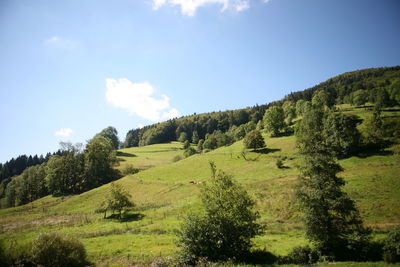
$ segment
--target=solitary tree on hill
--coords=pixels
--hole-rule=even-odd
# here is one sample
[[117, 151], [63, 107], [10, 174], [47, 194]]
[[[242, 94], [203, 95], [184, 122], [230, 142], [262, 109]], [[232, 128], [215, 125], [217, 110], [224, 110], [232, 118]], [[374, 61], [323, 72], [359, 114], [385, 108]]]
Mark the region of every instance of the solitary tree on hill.
[[264, 139], [261, 134], [260, 131], [256, 130], [253, 130], [246, 134], [246, 135], [243, 141], [244, 143], [245, 148], [250, 149], [256, 149], [263, 148], [265, 147], [265, 143]]
[[134, 206], [133, 202], [131, 202], [129, 198], [131, 197], [131, 196], [128, 191], [122, 188], [122, 186], [118, 184], [112, 183], [111, 184], [111, 191], [109, 196], [105, 203], [107, 203], [105, 213], [109, 208], [112, 212], [117, 211], [118, 213], [118, 219], [122, 219], [122, 211], [126, 208]]

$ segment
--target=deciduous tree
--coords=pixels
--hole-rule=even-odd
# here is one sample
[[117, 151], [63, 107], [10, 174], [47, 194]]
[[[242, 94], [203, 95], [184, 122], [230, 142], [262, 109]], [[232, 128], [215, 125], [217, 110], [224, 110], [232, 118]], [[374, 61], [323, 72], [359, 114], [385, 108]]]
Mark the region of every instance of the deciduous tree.
[[110, 209], [112, 212], [117, 211], [118, 213], [118, 218], [121, 219], [122, 217], [122, 211], [126, 208], [134, 206], [133, 202], [130, 201], [131, 196], [128, 191], [125, 190], [121, 185], [113, 183], [111, 183], [111, 191], [109, 196], [106, 202], [107, 202], [107, 209]]
[[181, 255], [185, 263], [194, 263], [200, 258], [205, 257], [212, 261], [226, 260], [230, 259], [239, 260], [251, 249], [251, 239], [262, 232], [262, 226], [256, 222], [260, 215], [254, 210], [255, 203], [248, 194], [245, 189], [234, 181], [232, 177], [221, 171], [217, 171], [214, 163], [210, 163], [212, 172], [211, 180], [201, 188], [201, 192], [200, 196], [202, 201], [204, 212], [202, 215], [191, 215], [186, 218], [178, 233], [178, 245], [181, 249]]
[[246, 135], [243, 141], [244, 143], [245, 148], [250, 149], [255, 149], [264, 148], [265, 146], [265, 142], [263, 137], [260, 132], [261, 131], [255, 130], [254, 130], [246, 134]]
[[88, 143], [84, 152], [85, 164], [85, 176], [84, 185], [86, 190], [93, 188], [111, 181], [112, 180], [118, 178], [118, 174], [116, 172], [113, 167], [117, 162], [116, 153], [112, 144], [110, 140], [102, 136], [97, 136], [88, 142]]
[[280, 106], [273, 106], [266, 110], [266, 111], [263, 119], [265, 124], [265, 129], [269, 132], [271, 132], [271, 136], [277, 136], [281, 130], [282, 130], [286, 127], [284, 120], [285, 119], [284, 112], [283, 108]]
[[109, 139], [111, 142], [114, 149], [118, 149], [120, 144], [118, 136], [118, 132], [115, 127], [109, 126], [101, 131], [98, 135], [100, 135]]

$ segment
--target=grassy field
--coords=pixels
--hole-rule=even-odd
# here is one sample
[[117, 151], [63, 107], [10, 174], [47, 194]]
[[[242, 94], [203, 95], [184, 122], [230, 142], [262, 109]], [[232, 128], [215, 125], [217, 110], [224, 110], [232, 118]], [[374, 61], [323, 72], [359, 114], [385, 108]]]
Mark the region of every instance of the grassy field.
[[[264, 248], [278, 255], [284, 255], [295, 246], [307, 244], [301, 222], [301, 215], [296, 208], [292, 190], [298, 174], [296, 166], [300, 160], [295, 147], [295, 137], [291, 136], [285, 137], [271, 138], [265, 135], [267, 149], [260, 152], [248, 152], [245, 160], [241, 155], [243, 143], [239, 141], [230, 146], [217, 149], [208, 153], [195, 155], [174, 163], [175, 156], [183, 154], [182, 144], [175, 142], [136, 148], [122, 149], [118, 152], [121, 170], [128, 164], [143, 170], [135, 175], [126, 176], [116, 181], [129, 191], [136, 206], [129, 213], [123, 222], [113, 219], [103, 219], [103, 215], [95, 212], [102, 200], [108, 195], [111, 185], [105, 185], [82, 194], [60, 198], [48, 196], [24, 206], [8, 209], [0, 210], [0, 238], [5, 240], [11, 249], [18, 244], [24, 244], [36, 237], [41, 232], [58, 232], [77, 237], [84, 243], [91, 261], [104, 264], [111, 262], [124, 264], [131, 261], [148, 262], [154, 257], [172, 255], [177, 251], [174, 231], [178, 228], [184, 216], [191, 212], [198, 212], [200, 208], [198, 194], [200, 185], [210, 177], [209, 161], [214, 161], [218, 168], [232, 175], [238, 181], [245, 186], [256, 201], [261, 215], [261, 222], [267, 225], [267, 232], [254, 240], [255, 248]], [[355, 156], [339, 161], [345, 170], [340, 174], [347, 182], [345, 189], [357, 203], [366, 224], [373, 227], [376, 238], [380, 238], [387, 230], [400, 223], [400, 156], [392, 153], [390, 147], [383, 152]], [[351, 264], [337, 263], [336, 266], [383, 266], [383, 263]], [[275, 164], [278, 156], [285, 156], [284, 168], [278, 169]], [[346, 111], [358, 113], [365, 118], [370, 111], [356, 109]], [[322, 264], [317, 266], [329, 266]]]
[[182, 155], [182, 144], [178, 142], [170, 142], [172, 143], [163, 144], [151, 145], [138, 148], [139, 147], [128, 148], [124, 149], [120, 149], [117, 154], [119, 160], [119, 164], [118, 168], [122, 170], [129, 165], [135, 166], [133, 167], [143, 170], [158, 166], [167, 164], [172, 163], [175, 156]]

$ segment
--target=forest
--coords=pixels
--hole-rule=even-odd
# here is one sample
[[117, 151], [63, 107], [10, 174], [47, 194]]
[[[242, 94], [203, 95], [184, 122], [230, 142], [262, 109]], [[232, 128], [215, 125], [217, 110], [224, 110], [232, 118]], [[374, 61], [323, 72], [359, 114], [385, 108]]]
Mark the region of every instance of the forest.
[[246, 131], [245, 127], [252, 129], [262, 120], [266, 110], [272, 106], [282, 106], [285, 110], [285, 118], [289, 125], [296, 115], [302, 115], [305, 107], [310, 104], [315, 93], [320, 92], [319, 100], [329, 107], [342, 104], [349, 104], [359, 106], [365, 105], [367, 103], [382, 107], [397, 106], [400, 102], [400, 81], [398, 77], [400, 66], [395, 67], [367, 69], [346, 73], [330, 79], [311, 88], [302, 91], [291, 93], [279, 101], [259, 106], [249, 107], [244, 109], [188, 116], [159, 123], [132, 130], [127, 133], [124, 143], [125, 148], [173, 141], [184, 138], [190, 141], [200, 139], [204, 140], [208, 139], [206, 135], [219, 135], [218, 133], [228, 133], [236, 140], [243, 138]]

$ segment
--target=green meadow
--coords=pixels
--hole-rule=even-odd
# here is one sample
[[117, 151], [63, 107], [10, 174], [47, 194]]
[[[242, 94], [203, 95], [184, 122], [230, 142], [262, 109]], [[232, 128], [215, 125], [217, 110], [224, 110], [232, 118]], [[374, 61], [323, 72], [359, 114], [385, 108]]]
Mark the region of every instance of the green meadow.
[[[0, 238], [7, 242], [9, 249], [25, 244], [42, 232], [57, 232], [76, 237], [82, 241], [87, 250], [90, 262], [106, 265], [112, 263], [116, 266], [134, 262], [149, 262], [156, 257], [173, 255], [177, 252], [175, 231], [187, 214], [201, 212], [200, 202], [198, 196], [200, 186], [210, 178], [209, 162], [213, 161], [219, 169], [231, 175], [240, 183], [244, 185], [256, 201], [261, 217], [261, 222], [266, 225], [266, 233], [254, 239], [254, 247], [267, 250], [278, 255], [285, 255], [295, 246], [307, 244], [301, 221], [301, 214], [297, 208], [293, 193], [299, 171], [296, 167], [301, 161], [296, 149], [294, 136], [289, 136], [272, 138], [265, 134], [264, 137], [267, 148], [260, 151], [243, 153], [243, 141], [205, 153], [192, 156], [175, 162], [174, 158], [183, 154], [182, 143], [174, 142], [118, 150], [119, 167], [121, 170], [130, 165], [140, 169], [139, 173], [127, 176], [115, 181], [129, 191], [135, 206], [126, 215], [124, 220], [104, 219], [102, 213], [95, 213], [96, 210], [109, 193], [110, 185], [108, 184], [81, 194], [64, 197], [56, 197], [48, 196], [23, 206], [0, 210]], [[393, 152], [393, 147], [388, 147], [383, 151], [355, 156], [338, 161], [345, 170], [339, 175], [346, 180], [345, 189], [356, 202], [366, 225], [372, 227], [376, 239], [384, 238], [386, 232], [400, 223], [400, 156]], [[372, 112], [363, 108], [341, 107], [345, 112], [352, 113], [364, 118]], [[334, 263], [333, 266], [384, 266], [384, 263]], [[400, 111], [384, 111], [383, 116], [400, 116]], [[284, 157], [284, 168], [276, 168], [277, 157]], [[333, 263], [321, 263], [317, 266], [331, 266]]]

